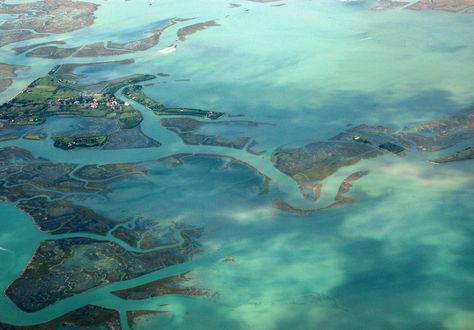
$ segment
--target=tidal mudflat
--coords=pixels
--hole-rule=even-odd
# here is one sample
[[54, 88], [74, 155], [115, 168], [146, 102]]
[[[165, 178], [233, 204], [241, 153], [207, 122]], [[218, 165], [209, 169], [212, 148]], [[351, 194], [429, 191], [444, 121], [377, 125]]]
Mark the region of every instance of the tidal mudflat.
[[185, 1], [21, 0], [0, 2], [0, 265], [0, 328], [10, 329], [400, 329], [471, 329], [474, 321], [472, 271], [474, 195], [473, 153], [474, 133], [473, 87], [474, 19], [472, 1], [297, 1], [267, 0], [219, 2], [202, 0], [191, 6]]

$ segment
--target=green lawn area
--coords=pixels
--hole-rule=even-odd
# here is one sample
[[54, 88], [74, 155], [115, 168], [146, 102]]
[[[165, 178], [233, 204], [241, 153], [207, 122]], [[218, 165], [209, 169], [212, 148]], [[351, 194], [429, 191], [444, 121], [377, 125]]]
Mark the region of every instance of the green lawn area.
[[104, 135], [99, 136], [79, 137], [71, 137], [67, 136], [55, 138], [54, 142], [54, 146], [65, 150], [69, 150], [78, 147], [96, 147], [104, 145], [107, 141], [108, 137]]
[[140, 113], [136, 111], [132, 111], [134, 112], [125, 112], [119, 115], [118, 121], [121, 128], [128, 129], [128, 128], [132, 128], [138, 125], [142, 121], [142, 117]]

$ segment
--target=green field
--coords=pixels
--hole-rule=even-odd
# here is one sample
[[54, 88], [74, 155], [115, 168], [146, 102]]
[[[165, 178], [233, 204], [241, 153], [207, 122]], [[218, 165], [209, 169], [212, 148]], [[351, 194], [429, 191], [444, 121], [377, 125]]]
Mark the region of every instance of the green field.
[[104, 135], [99, 136], [79, 137], [70, 137], [68, 136], [58, 137], [54, 139], [54, 146], [62, 149], [67, 150], [73, 149], [77, 147], [96, 147], [104, 145], [107, 141], [108, 137]]

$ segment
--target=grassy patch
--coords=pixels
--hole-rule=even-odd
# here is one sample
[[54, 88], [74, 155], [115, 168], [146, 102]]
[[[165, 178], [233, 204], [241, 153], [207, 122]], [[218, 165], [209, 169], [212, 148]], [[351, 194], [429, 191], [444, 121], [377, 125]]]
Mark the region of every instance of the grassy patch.
[[140, 113], [136, 111], [132, 111], [134, 112], [125, 112], [120, 114], [118, 118], [118, 122], [121, 128], [126, 129], [132, 128], [138, 125], [139, 125], [142, 120], [142, 117]]
[[104, 145], [107, 141], [108, 137], [104, 135], [99, 136], [79, 137], [68, 137], [70, 136], [56, 137], [54, 140], [54, 146], [62, 149], [67, 150], [73, 149], [77, 147], [96, 147]]

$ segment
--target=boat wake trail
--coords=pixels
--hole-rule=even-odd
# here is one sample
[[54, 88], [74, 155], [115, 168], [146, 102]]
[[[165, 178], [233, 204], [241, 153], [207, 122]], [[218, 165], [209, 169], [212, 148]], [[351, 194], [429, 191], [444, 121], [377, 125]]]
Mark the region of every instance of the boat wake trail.
[[13, 254], [13, 251], [10, 250], [2, 247], [0, 245], [0, 251], [2, 251]]

